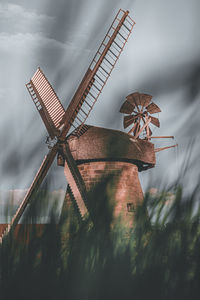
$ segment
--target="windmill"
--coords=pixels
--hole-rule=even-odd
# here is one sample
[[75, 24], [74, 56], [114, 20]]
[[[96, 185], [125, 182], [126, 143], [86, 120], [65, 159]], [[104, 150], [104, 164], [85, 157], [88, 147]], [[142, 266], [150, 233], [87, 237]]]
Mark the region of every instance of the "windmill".
[[129, 11], [124, 11], [120, 9], [111, 25], [86, 72], [68, 107], [65, 111], [53, 88], [40, 68], [38, 68], [28, 84], [26, 86], [48, 132], [50, 141], [53, 141], [53, 145], [48, 153], [44, 158], [36, 175], [22, 202], [11, 221], [4, 232], [2, 237], [10, 231], [18, 222], [27, 206], [34, 198], [34, 196], [48, 172], [56, 156], [64, 162], [65, 166], [65, 175], [72, 191], [81, 215], [83, 217], [88, 214], [87, 205], [87, 199], [84, 183], [81, 175], [69, 147], [66, 137], [72, 128], [76, 129], [76, 134], [80, 135], [84, 132], [85, 128], [84, 124], [87, 118], [104, 87], [129, 37], [135, 23], [129, 15]]
[[[152, 136], [151, 126], [161, 127], [159, 120], [154, 114], [161, 112], [160, 108], [152, 101], [152, 96], [136, 92], [127, 96], [125, 101], [121, 107], [120, 112], [125, 114], [124, 119], [124, 125], [125, 129], [129, 127], [128, 133], [117, 130], [85, 125], [81, 134], [78, 136], [76, 131], [72, 132], [67, 138], [68, 145], [74, 158], [77, 162], [77, 166], [84, 181], [85, 186], [87, 193], [98, 187], [98, 184], [102, 185], [105, 179], [111, 179], [111, 182], [108, 181], [109, 193], [107, 201], [114, 204], [112, 211], [112, 219], [114, 224], [120, 220], [122, 226], [128, 229], [132, 227], [134, 219], [134, 212], [137, 205], [143, 203], [143, 193], [138, 174], [138, 172], [145, 171], [156, 166], [156, 158], [155, 153], [159, 151], [178, 146], [175, 145], [156, 149], [151, 141], [154, 138], [175, 138], [172, 136]], [[97, 195], [93, 200], [98, 208], [98, 203], [102, 203], [102, 196], [98, 199]], [[68, 190], [67, 199], [74, 203], [70, 190]], [[88, 203], [88, 208], [91, 216], [95, 211], [90, 207], [91, 203]], [[102, 211], [97, 209], [98, 216]], [[103, 187], [104, 192], [107, 188]], [[65, 166], [65, 172], [67, 171]]]
[[[122, 105], [120, 109], [121, 113], [125, 114], [123, 122], [124, 128], [129, 128], [128, 134], [132, 136], [135, 140], [143, 138], [144, 140], [149, 141], [153, 138], [174, 138], [174, 136], [152, 136], [152, 131], [150, 126], [160, 127], [160, 122], [158, 118], [153, 115], [162, 111], [152, 100], [152, 96], [151, 95], [135, 92], [126, 97], [125, 101]], [[155, 152], [157, 152], [177, 146], [177, 144], [175, 145], [154, 149]]]
[[146, 137], [149, 141], [151, 134], [152, 136], [152, 131], [150, 128], [150, 124], [153, 124], [155, 126], [160, 127], [160, 124], [159, 119], [151, 115], [153, 114], [161, 112], [160, 108], [153, 102], [150, 100], [152, 100], [152, 96], [145, 94], [141, 94], [137, 92], [136, 92], [132, 94], [131, 94], [126, 97], [126, 101], [123, 104], [120, 109], [121, 114], [122, 113], [129, 114], [124, 117], [124, 127], [125, 129], [131, 125], [133, 125], [133, 126], [129, 131], [128, 133], [133, 135], [135, 139], [139, 138], [140, 134], [145, 130], [146, 134]]

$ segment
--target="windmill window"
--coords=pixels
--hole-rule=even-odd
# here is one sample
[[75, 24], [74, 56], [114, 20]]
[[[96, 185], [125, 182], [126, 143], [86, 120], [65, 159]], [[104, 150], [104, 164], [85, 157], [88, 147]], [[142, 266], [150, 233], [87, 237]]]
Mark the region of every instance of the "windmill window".
[[127, 203], [127, 211], [130, 212], [134, 212], [135, 211], [134, 204], [132, 203]]

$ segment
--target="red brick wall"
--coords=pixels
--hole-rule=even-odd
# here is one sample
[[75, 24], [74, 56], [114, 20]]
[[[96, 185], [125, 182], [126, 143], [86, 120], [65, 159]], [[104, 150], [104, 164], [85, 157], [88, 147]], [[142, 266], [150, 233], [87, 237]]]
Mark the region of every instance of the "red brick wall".
[[88, 191], [105, 178], [110, 175], [112, 179], [105, 188], [109, 199], [114, 200], [114, 216], [117, 217], [120, 215], [125, 223], [132, 223], [133, 217], [133, 206], [142, 201], [143, 201], [143, 194], [139, 180], [138, 175], [138, 170], [137, 166], [131, 163], [125, 162], [114, 162], [110, 161], [104, 162], [100, 161], [98, 162], [90, 162], [78, 165], [78, 167], [81, 174], [85, 183], [87, 191]]

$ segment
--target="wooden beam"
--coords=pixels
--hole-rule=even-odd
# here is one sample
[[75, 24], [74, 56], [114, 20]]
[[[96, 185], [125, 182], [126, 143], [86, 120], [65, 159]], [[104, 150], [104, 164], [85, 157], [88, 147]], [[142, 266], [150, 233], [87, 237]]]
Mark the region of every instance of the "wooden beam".
[[146, 127], [147, 126], [148, 126], [151, 121], [151, 119], [150, 117], [147, 121], [136, 135], [134, 138], [137, 139], [140, 134]]
[[165, 147], [159, 148], [154, 149], [155, 152], [159, 152], [163, 150], [171, 148], [176, 147], [179, 145], [178, 144], [174, 145]]
[[152, 136], [149, 138], [170, 138], [174, 139], [174, 136], [156, 136], [152, 137]]

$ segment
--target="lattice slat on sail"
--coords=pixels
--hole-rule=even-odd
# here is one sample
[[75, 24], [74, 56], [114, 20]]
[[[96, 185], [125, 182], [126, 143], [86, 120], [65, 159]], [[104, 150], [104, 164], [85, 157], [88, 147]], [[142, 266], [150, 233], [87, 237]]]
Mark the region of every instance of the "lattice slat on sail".
[[48, 131], [51, 137], [52, 138], [53, 138], [59, 134], [60, 121], [61, 121], [65, 112], [63, 107], [53, 88], [52, 87], [49, 82], [40, 68], [37, 69], [37, 70], [30, 81], [26, 86], [31, 96], [34, 103], [35, 103], [36, 107], [39, 112]]
[[66, 135], [72, 125], [75, 129], [80, 126], [80, 130], [97, 100], [111, 73], [126, 43], [135, 23], [128, 15], [128, 11], [126, 12], [120, 9], [107, 33], [105, 37], [93, 59], [78, 89], [69, 105], [63, 118], [62, 123], [65, 123], [66, 128], [63, 132], [63, 137]]

